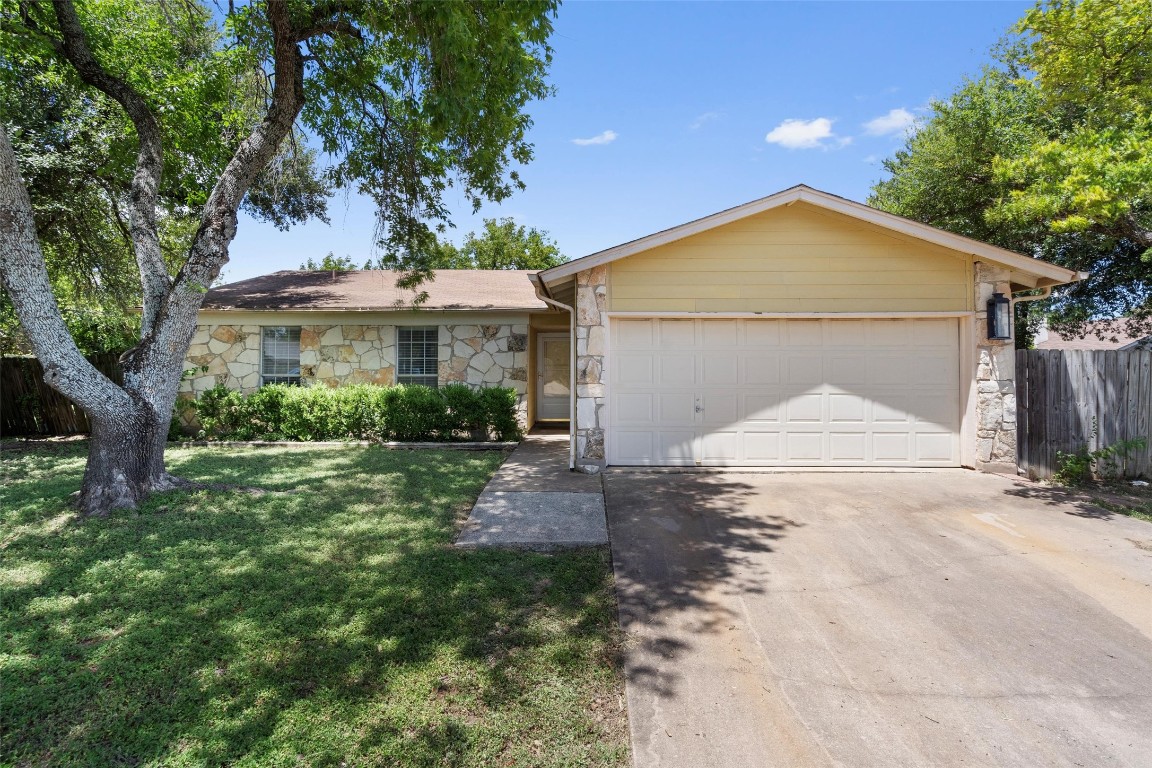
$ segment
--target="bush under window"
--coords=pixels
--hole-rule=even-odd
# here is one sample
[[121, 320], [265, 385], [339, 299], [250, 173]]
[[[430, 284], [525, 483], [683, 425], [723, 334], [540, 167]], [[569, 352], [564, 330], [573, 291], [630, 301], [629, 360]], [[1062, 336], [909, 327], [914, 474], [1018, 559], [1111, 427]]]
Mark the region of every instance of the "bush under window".
[[432, 441], [479, 440], [517, 440], [522, 434], [516, 418], [517, 393], [509, 388], [474, 389], [462, 384], [451, 384], [435, 390], [424, 386], [382, 386], [361, 384], [332, 388], [321, 386], [302, 387], [271, 383], [248, 395], [218, 385], [200, 395], [193, 403], [202, 438], [221, 440], [283, 440], [306, 441], [345, 440]]

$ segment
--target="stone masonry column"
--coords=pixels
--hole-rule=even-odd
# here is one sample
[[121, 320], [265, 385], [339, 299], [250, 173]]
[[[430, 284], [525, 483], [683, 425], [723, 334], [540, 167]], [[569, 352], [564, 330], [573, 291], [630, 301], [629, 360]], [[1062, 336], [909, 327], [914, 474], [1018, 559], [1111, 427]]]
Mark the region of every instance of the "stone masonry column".
[[607, 285], [607, 267], [599, 266], [576, 274], [576, 365], [577, 369], [576, 428], [576, 465], [581, 471], [595, 473], [605, 466], [604, 430], [607, 413], [604, 384], [606, 377], [604, 356], [606, 345], [607, 319], [606, 303]]
[[976, 468], [981, 471], [1017, 474], [1016, 394], [1015, 389], [1015, 349], [1013, 340], [989, 340], [986, 307], [995, 291], [1010, 297], [1009, 271], [1002, 267], [976, 262], [975, 267], [976, 330], [977, 366], [976, 441]]

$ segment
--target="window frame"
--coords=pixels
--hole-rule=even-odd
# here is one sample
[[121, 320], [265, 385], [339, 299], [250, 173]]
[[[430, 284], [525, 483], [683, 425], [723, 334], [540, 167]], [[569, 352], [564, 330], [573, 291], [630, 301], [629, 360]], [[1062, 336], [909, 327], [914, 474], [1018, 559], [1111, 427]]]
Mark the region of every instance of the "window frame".
[[[276, 383], [282, 383], [290, 385], [298, 385], [302, 384], [300, 360], [300, 342], [301, 326], [260, 326], [260, 386]], [[267, 372], [267, 365], [270, 356], [268, 346], [269, 341], [287, 346], [287, 355], [281, 359], [287, 364], [274, 366], [278, 369], [282, 367], [284, 372]], [[268, 331], [279, 331], [287, 333], [287, 339], [268, 339]], [[292, 365], [293, 359], [291, 353], [294, 347], [296, 365]]]
[[[398, 325], [396, 329], [396, 346], [395, 383], [401, 385], [424, 385], [436, 390], [439, 386], [439, 326], [414, 326]], [[402, 337], [406, 333], [422, 332], [425, 336], [421, 340], [406, 339]], [[405, 372], [405, 368], [411, 366], [417, 360], [421, 362], [419, 374], [409, 371]], [[424, 354], [418, 357], [410, 354], [417, 345], [421, 346]], [[409, 354], [404, 354], [407, 345]], [[430, 363], [431, 372], [427, 371]], [[426, 354], [430, 348], [431, 354]]]

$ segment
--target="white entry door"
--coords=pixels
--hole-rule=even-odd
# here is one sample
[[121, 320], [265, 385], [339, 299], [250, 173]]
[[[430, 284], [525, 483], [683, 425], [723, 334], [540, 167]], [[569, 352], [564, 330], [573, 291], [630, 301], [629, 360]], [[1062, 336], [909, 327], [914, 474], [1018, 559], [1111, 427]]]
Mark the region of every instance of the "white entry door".
[[611, 328], [609, 428], [605, 444], [610, 465], [793, 466], [959, 466], [960, 397], [959, 328], [956, 318], [910, 319], [612, 319]]
[[570, 344], [568, 334], [538, 334], [536, 407], [538, 420], [569, 420], [570, 402], [571, 369]]

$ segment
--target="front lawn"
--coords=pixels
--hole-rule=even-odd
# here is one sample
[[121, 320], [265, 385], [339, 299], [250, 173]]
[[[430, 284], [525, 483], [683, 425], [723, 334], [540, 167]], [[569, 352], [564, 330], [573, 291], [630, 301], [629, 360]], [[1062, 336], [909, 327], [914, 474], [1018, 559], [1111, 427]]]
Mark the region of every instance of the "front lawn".
[[390, 451], [373, 447], [169, 451], [169, 469], [184, 477], [267, 489], [263, 494], [229, 491], [177, 492], [154, 497], [143, 509], [85, 522], [76, 521], [64, 499], [79, 486], [85, 444], [4, 452], [0, 579], [3, 634], [0, 662], [0, 765], [351, 766], [625, 765], [628, 760], [621, 676], [615, 664], [616, 629], [607, 552], [598, 550], [549, 555], [453, 549], [454, 528], [503, 457], [496, 452]]

